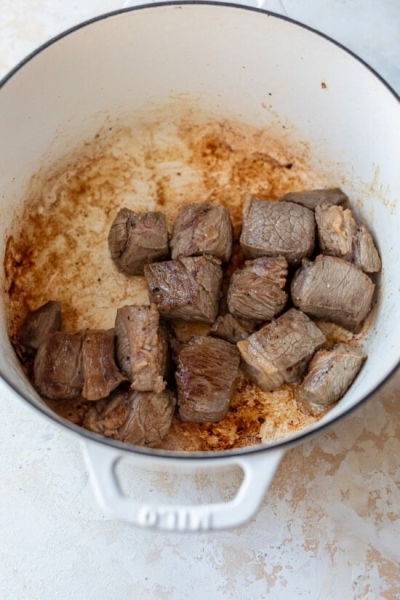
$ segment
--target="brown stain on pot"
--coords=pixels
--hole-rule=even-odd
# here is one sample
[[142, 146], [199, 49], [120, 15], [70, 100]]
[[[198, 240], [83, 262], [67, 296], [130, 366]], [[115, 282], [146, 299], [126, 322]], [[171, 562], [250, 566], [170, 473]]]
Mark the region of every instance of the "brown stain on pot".
[[302, 410], [296, 403], [294, 389], [288, 384], [273, 392], [263, 392], [241, 373], [236, 381], [235, 390], [231, 400], [228, 412], [224, 419], [215, 423], [184, 423], [175, 417], [170, 430], [164, 439], [160, 447], [166, 450], [177, 450], [182, 449], [182, 443], [184, 439], [184, 449], [189, 451], [222, 450], [245, 447], [259, 444], [263, 441], [274, 441], [286, 437], [315, 422], [316, 418], [306, 414]]
[[[157, 121], [140, 126], [139, 130], [126, 127], [106, 127], [72, 156], [67, 157], [58, 170], [52, 167], [51, 175], [44, 179], [34, 178], [26, 198], [25, 209], [8, 240], [5, 261], [8, 296], [8, 322], [10, 338], [14, 341], [25, 314], [49, 300], [58, 300], [62, 305], [64, 330], [113, 327], [117, 308], [127, 304], [140, 304], [149, 302], [143, 277], [127, 277], [117, 271], [110, 257], [107, 238], [112, 221], [121, 206], [137, 210], [161, 210], [165, 213], [170, 231], [177, 212], [181, 206], [193, 202], [208, 201], [221, 203], [230, 211], [236, 236], [240, 235], [243, 195], [250, 193], [266, 200], [275, 200], [285, 193], [320, 186], [325, 183], [309, 167], [308, 147], [292, 147], [267, 131], [234, 121], [210, 121], [197, 124], [190, 119], [183, 118], [172, 122]], [[213, 424], [184, 424], [176, 419], [162, 446], [171, 449], [213, 450], [240, 447], [279, 439], [316, 420], [303, 414], [294, 400], [292, 391], [287, 385], [272, 394], [266, 394], [244, 377], [240, 375], [226, 420]], [[63, 416], [81, 423], [85, 405], [52, 403], [51, 408]]]

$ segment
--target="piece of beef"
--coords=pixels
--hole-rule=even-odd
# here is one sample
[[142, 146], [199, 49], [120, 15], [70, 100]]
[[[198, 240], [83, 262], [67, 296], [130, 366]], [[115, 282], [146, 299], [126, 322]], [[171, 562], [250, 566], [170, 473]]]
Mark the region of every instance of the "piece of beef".
[[367, 273], [373, 273], [381, 271], [381, 260], [373, 239], [371, 235], [365, 226], [361, 226], [358, 230], [353, 240], [354, 259], [354, 264]]
[[203, 423], [219, 421], [225, 417], [228, 410], [230, 399], [234, 390], [235, 380], [238, 374], [239, 362], [239, 354], [236, 347], [221, 339], [211, 337], [195, 336], [186, 344], [181, 347], [178, 353], [177, 368], [175, 376], [178, 390], [178, 398], [179, 416], [182, 421]]
[[315, 217], [317, 226], [318, 239], [321, 253], [342, 258], [349, 261], [353, 261], [353, 240], [357, 230], [357, 225], [353, 217], [352, 211], [348, 209], [342, 209], [344, 207], [325, 204], [321, 204], [315, 208]]
[[82, 395], [86, 400], [95, 401], [108, 397], [111, 391], [115, 389], [119, 384], [127, 379], [120, 372], [114, 360], [114, 349], [115, 333], [113, 328], [109, 330], [88, 330], [84, 332], [83, 337], [82, 350], [83, 388]]
[[229, 311], [236, 317], [266, 321], [270, 320], [284, 309], [288, 297], [283, 288], [286, 283], [287, 271], [287, 261], [282, 257], [262, 257], [251, 261], [246, 261], [244, 268], [233, 273], [228, 291], [227, 300]]
[[160, 444], [170, 428], [175, 408], [175, 396], [167, 389], [160, 393], [151, 392], [143, 393], [137, 392], [133, 395], [131, 403], [131, 409], [128, 418], [119, 430], [119, 439], [128, 443], [153, 447]]
[[224, 262], [228, 262], [232, 251], [232, 225], [229, 213], [222, 205], [205, 202], [187, 205], [181, 208], [174, 223], [170, 245], [172, 258], [177, 259], [182, 257], [206, 254], [217, 258]]
[[354, 265], [340, 258], [320, 255], [316, 258], [315, 262], [305, 261], [302, 267], [295, 273], [291, 286], [291, 294], [293, 302], [298, 308], [310, 316], [322, 321], [330, 321], [352, 331], [358, 331], [362, 323], [371, 309], [372, 300], [375, 287], [370, 278]]
[[296, 383], [302, 375], [314, 353], [325, 343], [325, 337], [321, 331], [306, 315], [295, 309], [291, 309], [278, 318], [251, 335], [248, 339], [237, 344], [244, 362], [244, 369], [263, 391], [272, 391], [285, 383]]
[[308, 412], [314, 415], [318, 415], [326, 409], [334, 404], [343, 396], [354, 380], [367, 357], [362, 351], [347, 344], [337, 344], [330, 351], [322, 350], [316, 353], [310, 363], [308, 372], [304, 380], [296, 391], [297, 397]]
[[217, 260], [206, 257], [184, 257], [179, 260], [169, 261], [147, 265], [144, 270], [150, 301], [155, 304], [162, 316], [168, 319], [178, 319], [208, 323], [212, 324], [217, 317], [219, 296], [222, 279], [222, 270]]
[[83, 426], [92, 431], [132, 444], [153, 447], [159, 445], [170, 428], [175, 408], [175, 399], [172, 393], [166, 389], [160, 393], [150, 392], [127, 391], [116, 391], [111, 400], [103, 400], [97, 403], [87, 413]]
[[125, 423], [128, 418], [131, 407], [131, 398], [136, 394], [142, 394], [147, 392], [138, 392], [128, 389], [120, 389], [111, 394], [110, 398], [103, 399], [93, 404], [89, 409], [86, 414], [83, 424], [85, 428], [96, 433], [102, 434], [106, 436], [118, 439], [118, 430]]
[[169, 257], [168, 236], [167, 224], [164, 214], [157, 212], [136, 213], [124, 207], [118, 213], [111, 227], [108, 238], [111, 257], [119, 270], [129, 275], [143, 275], [143, 268], [145, 264], [157, 261], [165, 260]]
[[49, 333], [60, 330], [61, 326], [61, 306], [59, 302], [53, 301], [48, 301], [37, 309], [28, 313], [22, 324], [19, 335], [19, 342], [23, 348], [29, 351], [36, 351]]
[[116, 345], [116, 351], [118, 363], [123, 374], [127, 376], [131, 382], [131, 388], [138, 391], [152, 391], [161, 392], [166, 386], [164, 379], [166, 373], [168, 359], [167, 355], [168, 349], [165, 333], [159, 323], [159, 313], [153, 304], [149, 306], [125, 306], [117, 310], [115, 325]]
[[223, 339], [235, 345], [239, 341], [247, 339], [249, 332], [228, 312], [225, 316], [221, 315], [217, 318], [210, 330], [210, 335]]
[[305, 207], [314, 211], [318, 205], [325, 204], [336, 205], [341, 204], [348, 200], [347, 195], [339, 188], [333, 188], [331, 189], [320, 189], [288, 193], [282, 196], [278, 201], [292, 202], [300, 204]]
[[288, 202], [277, 202], [252, 199], [245, 201], [243, 213], [243, 227], [240, 242], [245, 258], [257, 258], [261, 256], [283, 256], [289, 263], [296, 264], [300, 262], [302, 258], [308, 257], [313, 253], [315, 242], [315, 224], [314, 213], [301, 205]]
[[48, 334], [40, 346], [37, 352], [34, 363], [34, 385], [43, 396], [53, 399], [69, 399], [80, 395], [83, 387], [83, 377], [81, 361], [82, 333], [70, 333], [55, 332]]

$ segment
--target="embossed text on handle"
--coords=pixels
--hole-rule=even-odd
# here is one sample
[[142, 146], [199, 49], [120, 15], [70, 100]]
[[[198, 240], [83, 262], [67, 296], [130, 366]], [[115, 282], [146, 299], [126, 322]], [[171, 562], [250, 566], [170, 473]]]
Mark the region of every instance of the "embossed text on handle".
[[149, 527], [180, 531], [206, 531], [211, 529], [212, 521], [212, 515], [210, 511], [206, 509], [200, 509], [192, 510], [188, 508], [158, 507], [157, 508], [144, 505], [140, 510], [138, 516], [138, 521], [140, 525]]

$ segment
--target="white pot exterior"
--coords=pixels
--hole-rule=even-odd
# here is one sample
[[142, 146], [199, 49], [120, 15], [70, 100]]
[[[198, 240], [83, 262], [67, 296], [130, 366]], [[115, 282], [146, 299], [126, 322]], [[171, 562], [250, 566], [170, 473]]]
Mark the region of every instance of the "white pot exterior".
[[[297, 137], [308, 142], [318, 168], [325, 169], [333, 182], [346, 182], [342, 186], [351, 198], [357, 198], [356, 211], [370, 226], [378, 242], [383, 264], [377, 315], [365, 344], [369, 360], [355, 383], [339, 404], [315, 426], [315, 430], [344, 414], [374, 391], [396, 367], [400, 356], [399, 281], [397, 266], [399, 262], [400, 184], [400, 102], [377, 76], [345, 50], [312, 31], [286, 20], [259, 12], [231, 6], [184, 4], [145, 7], [108, 16], [76, 29], [46, 47], [14, 72], [0, 90], [0, 250], [3, 257], [8, 232], [13, 219], [22, 212], [23, 193], [32, 175], [46, 161], [53, 162], [97, 132], [109, 115], [113, 119], [135, 112], [143, 114], [177, 96], [193, 99], [193, 104], [217, 117], [231, 116], [260, 127], [273, 127], [278, 122], [294, 125]], [[257, 507], [283, 451], [279, 444], [262, 452], [264, 469], [260, 469], [260, 453], [239, 453], [234, 461], [228, 452], [219, 459], [240, 464], [244, 469], [254, 459], [260, 474], [260, 485], [256, 486], [253, 469], [228, 519], [209, 506], [210, 518], [200, 519], [182, 513], [182, 506], [175, 514], [146, 511], [148, 507], [116, 506], [121, 500], [111, 471], [120, 452], [106, 447], [114, 444], [106, 439], [89, 443], [88, 448], [103, 505], [115, 515], [138, 524], [168, 529], [189, 529], [232, 526], [249, 518]], [[10, 385], [33, 404], [46, 410], [22, 372], [8, 339], [4, 309], [0, 310], [0, 372]], [[181, 463], [197, 465], [196, 458], [172, 458], [150, 450], [145, 457], [132, 450], [128, 453], [146, 461], [175, 465]], [[252, 480], [254, 501], [246, 503], [244, 489]], [[109, 451], [109, 462], [105, 460], [104, 450]], [[265, 103], [272, 106], [271, 110], [263, 109]], [[291, 441], [301, 438], [302, 432]]]

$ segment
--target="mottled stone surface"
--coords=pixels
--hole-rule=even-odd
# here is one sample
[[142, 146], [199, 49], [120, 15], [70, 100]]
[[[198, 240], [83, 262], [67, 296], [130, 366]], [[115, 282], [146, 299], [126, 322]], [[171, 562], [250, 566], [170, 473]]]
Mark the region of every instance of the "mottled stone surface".
[[[4, 385], [0, 384], [0, 407], [5, 423], [0, 440], [0, 583], [2, 600], [49, 600], [131, 598], [146, 600], [260, 599], [281, 600], [300, 598], [315, 600], [395, 600], [400, 598], [400, 409], [400, 375], [351, 416], [286, 454], [257, 516], [247, 525], [221, 534], [185, 536], [136, 530], [105, 516], [96, 504], [78, 439], [43, 418], [14, 397]], [[320, 28], [355, 49], [400, 91], [399, 43], [400, 12], [398, 0], [384, 0], [375, 6], [358, 0], [344, 0], [339, 5], [332, 0], [286, 0], [264, 4], [279, 9], [282, 5], [287, 14]], [[119, 6], [111, 0], [66, 3], [60, 0], [2, 0], [0, 14], [0, 75], [37, 46], [61, 30], [96, 13]], [[193, 502], [226, 499], [234, 493], [239, 481], [238, 473], [205, 473], [190, 477], [128, 469], [129, 465], [121, 470], [125, 487], [136, 496], [152, 501]]]

